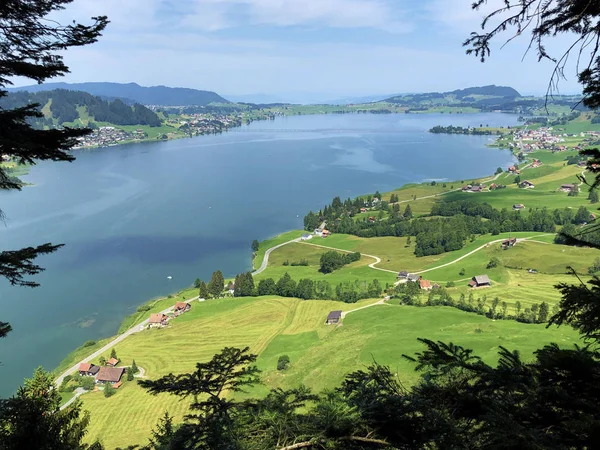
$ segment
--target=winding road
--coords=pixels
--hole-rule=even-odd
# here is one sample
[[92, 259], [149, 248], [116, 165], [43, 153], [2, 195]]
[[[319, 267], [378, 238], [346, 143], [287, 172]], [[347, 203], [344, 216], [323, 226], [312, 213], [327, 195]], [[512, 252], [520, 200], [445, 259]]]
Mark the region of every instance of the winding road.
[[[61, 384], [66, 376], [78, 370], [80, 364], [89, 362], [93, 359], [101, 355], [109, 350], [127, 337], [144, 329], [148, 323], [148, 318], [142, 322], [135, 325], [109, 342], [99, 349], [87, 357], [77, 363], [66, 370], [56, 379], [55, 383], [58, 388]], [[172, 311], [174, 307], [174, 305], [170, 307], [160, 312], [160, 313], [165, 314]], [[187, 300], [186, 303], [190, 303], [200, 297], [197, 296]]]
[[275, 246], [270, 248], [266, 251], [262, 262], [260, 268], [251, 273], [253, 276], [261, 273], [267, 268], [270, 254], [273, 251], [288, 244], [295, 242], [300, 242], [302, 238], [297, 238], [292, 240], [291, 240]]

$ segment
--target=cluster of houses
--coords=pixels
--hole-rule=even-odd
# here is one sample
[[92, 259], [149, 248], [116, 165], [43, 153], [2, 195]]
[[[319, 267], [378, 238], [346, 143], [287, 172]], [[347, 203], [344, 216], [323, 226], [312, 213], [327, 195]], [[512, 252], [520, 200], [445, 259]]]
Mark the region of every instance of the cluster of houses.
[[173, 318], [177, 317], [182, 314], [189, 311], [191, 308], [191, 304], [186, 302], [176, 302], [171, 315], [160, 313], [155, 313], [151, 314], [148, 320], [148, 328], [161, 328], [167, 326], [169, 321]]
[[100, 147], [113, 146], [126, 141], [138, 139], [142, 139], [146, 136], [143, 130], [137, 130], [141, 132], [130, 133], [118, 128], [110, 126], [101, 127], [91, 133], [91, 134], [78, 138], [78, 143], [75, 149], [81, 148]]
[[[429, 280], [424, 279], [420, 276], [416, 274], [411, 274], [406, 271], [402, 271], [397, 274], [397, 279], [400, 283], [413, 282], [418, 283], [419, 289], [428, 291], [434, 289], [440, 288], [440, 285], [436, 283], [433, 283]], [[491, 281], [487, 275], [481, 275], [477, 276], [474, 276], [468, 284], [472, 287], [487, 287], [491, 286]], [[516, 244], [516, 237], [514, 240]]]
[[469, 184], [470, 185], [463, 186], [462, 189], [463, 192], [470, 192], [477, 193], [482, 192], [485, 187], [484, 185], [480, 184], [473, 185]]
[[94, 377], [96, 383], [101, 384], [111, 383], [114, 388], [119, 388], [122, 384], [121, 379], [125, 372], [125, 368], [121, 367], [116, 367], [120, 361], [115, 358], [112, 358], [107, 361], [105, 366], [99, 366], [89, 363], [81, 363], [78, 369], [80, 376], [89, 376]]
[[518, 130], [513, 133], [513, 143], [510, 143], [510, 147], [519, 149], [525, 153], [528, 153], [543, 149], [555, 151], [561, 151], [566, 150], [565, 146], [560, 144], [565, 141], [565, 135], [557, 135], [552, 133], [552, 127], [541, 127], [536, 130]]

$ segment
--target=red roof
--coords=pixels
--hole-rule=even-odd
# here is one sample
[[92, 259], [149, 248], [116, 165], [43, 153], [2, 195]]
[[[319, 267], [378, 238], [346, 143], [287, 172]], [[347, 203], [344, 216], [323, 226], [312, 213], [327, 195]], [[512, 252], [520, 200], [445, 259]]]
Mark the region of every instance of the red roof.
[[428, 280], [421, 279], [420, 281], [419, 279], [420, 288], [422, 289], [426, 288], [430, 288], [431, 286], [431, 282]]
[[165, 315], [164, 314], [158, 313], [153, 313], [155, 314], [151, 314], [149, 319], [149, 323], [160, 323], [168, 318]]
[[177, 310], [184, 310], [189, 306], [191, 306], [188, 303], [184, 302], [176, 302], [174, 309]]
[[119, 362], [119, 360], [115, 358], [111, 358], [105, 363], [108, 365], [112, 366], [116, 366]]
[[91, 370], [92, 364], [90, 363], [81, 363], [79, 366], [79, 371], [82, 372], [89, 372], [90, 368]]

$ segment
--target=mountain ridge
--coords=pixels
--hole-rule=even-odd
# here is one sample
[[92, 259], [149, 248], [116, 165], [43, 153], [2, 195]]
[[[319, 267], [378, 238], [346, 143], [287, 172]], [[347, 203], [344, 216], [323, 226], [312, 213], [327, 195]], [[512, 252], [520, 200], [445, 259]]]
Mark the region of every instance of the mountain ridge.
[[161, 85], [148, 87], [133, 83], [96, 82], [74, 83], [57, 82], [9, 88], [9, 92], [27, 91], [32, 93], [62, 89], [85, 92], [95, 96], [124, 99], [146, 105], [177, 106], [203, 106], [213, 103], [230, 103], [228, 100], [214, 92], [194, 89], [190, 88], [172, 87]]

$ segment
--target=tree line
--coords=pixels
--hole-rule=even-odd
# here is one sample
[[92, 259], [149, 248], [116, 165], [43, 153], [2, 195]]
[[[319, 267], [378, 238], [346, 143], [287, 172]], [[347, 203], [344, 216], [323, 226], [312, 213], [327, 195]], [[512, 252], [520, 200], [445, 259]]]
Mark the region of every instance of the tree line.
[[504, 232], [520, 232], [529, 231], [555, 233], [557, 225], [566, 226], [567, 230], [574, 230], [576, 226], [590, 221], [590, 213], [583, 205], [576, 211], [568, 208], [552, 210], [532, 208], [526, 211], [514, 211], [504, 208], [499, 210], [486, 203], [480, 203], [470, 200], [448, 201], [440, 201], [434, 204], [428, 217], [413, 218], [409, 203], [401, 213], [398, 202], [392, 205], [380, 202], [378, 208], [385, 208], [388, 214], [387, 218], [373, 222], [367, 219], [354, 220], [357, 205], [364, 203], [362, 199], [341, 201], [337, 196], [333, 203], [317, 213], [309, 212], [305, 218], [307, 230], [315, 223], [326, 220], [330, 231], [337, 233], [350, 234], [365, 238], [387, 236], [415, 236], [415, 255], [420, 256], [433, 255], [461, 249], [467, 241], [476, 235], [487, 234], [497, 235]]
[[[408, 282], [399, 284], [394, 290], [392, 298], [399, 299], [401, 304], [420, 307], [437, 306], [444, 306], [453, 307], [463, 311], [478, 314], [494, 320], [513, 320], [524, 323], [547, 323], [551, 316], [549, 306], [545, 301], [538, 304], [533, 304], [529, 307], [523, 307], [520, 301], [515, 302], [512, 315], [508, 310], [508, 304], [497, 296], [489, 301], [486, 294], [476, 299], [472, 290], [466, 297], [462, 292], [458, 300], [454, 299], [444, 287], [433, 287], [427, 294], [427, 299], [423, 301], [423, 293], [417, 282]], [[553, 310], [554, 315], [558, 310], [557, 304]]]
[[350, 264], [359, 260], [360, 260], [361, 256], [359, 252], [355, 252], [351, 253], [343, 254], [336, 251], [327, 251], [322, 254], [320, 258], [320, 267], [319, 271], [322, 273], [327, 274], [339, 269], [345, 265]]
[[430, 133], [439, 134], [450, 134], [473, 135], [494, 135], [498, 134], [497, 132], [492, 130], [479, 128], [470, 127], [454, 126], [442, 126], [438, 125], [433, 127], [429, 130]]

